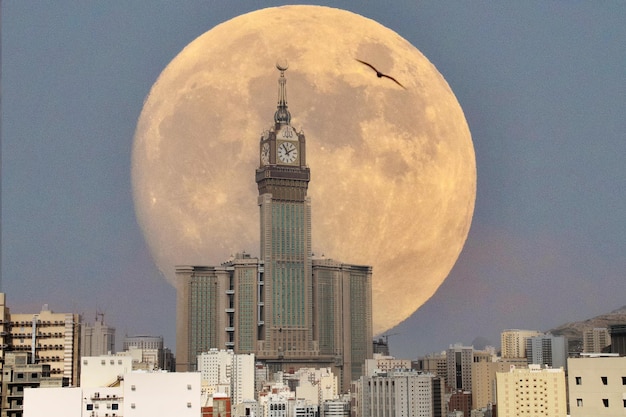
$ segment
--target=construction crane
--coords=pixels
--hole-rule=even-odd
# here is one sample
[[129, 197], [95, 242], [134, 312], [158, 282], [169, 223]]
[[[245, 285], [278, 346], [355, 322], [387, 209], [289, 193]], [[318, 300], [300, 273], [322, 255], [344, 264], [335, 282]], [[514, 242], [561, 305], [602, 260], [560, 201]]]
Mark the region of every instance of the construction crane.
[[391, 336], [399, 335], [401, 333], [387, 333], [382, 335], [382, 339], [383, 337], [386, 345], [387, 344], [388, 346], [388, 338]]

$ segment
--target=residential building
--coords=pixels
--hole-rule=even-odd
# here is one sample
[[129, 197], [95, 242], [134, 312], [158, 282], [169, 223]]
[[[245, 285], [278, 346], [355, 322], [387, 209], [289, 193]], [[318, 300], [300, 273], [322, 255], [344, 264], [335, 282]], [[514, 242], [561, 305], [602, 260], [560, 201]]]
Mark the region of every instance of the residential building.
[[69, 384], [75, 386], [79, 385], [80, 365], [80, 341], [81, 319], [78, 314], [64, 313], [54, 313], [49, 308], [45, 304], [39, 313], [8, 314], [11, 349], [16, 352], [30, 352], [33, 363], [50, 365], [50, 376], [54, 378], [66, 378]]
[[119, 355], [83, 356], [81, 359], [81, 370], [80, 379], [82, 388], [105, 387], [119, 386], [125, 374], [130, 373], [133, 369], [133, 361], [131, 355]]
[[541, 336], [530, 337], [526, 339], [526, 356], [529, 364], [535, 364], [555, 368], [562, 368], [567, 369], [568, 346], [567, 339], [562, 336], [554, 336], [550, 334], [540, 335]]
[[320, 406], [320, 417], [350, 417], [351, 413], [350, 401], [349, 397], [344, 399], [337, 399], [327, 400], [323, 402]]
[[611, 344], [611, 339], [607, 328], [591, 328], [583, 331], [583, 353], [600, 353]]
[[526, 358], [526, 339], [528, 338], [542, 335], [544, 333], [534, 330], [507, 329], [501, 332], [501, 358]]
[[448, 412], [461, 412], [463, 416], [469, 416], [472, 409], [472, 395], [471, 391], [458, 390], [451, 393], [449, 397], [448, 404]]
[[260, 209], [260, 254], [258, 259], [242, 252], [219, 266], [177, 266], [177, 371], [192, 371], [197, 369], [197, 356], [212, 349], [230, 349], [239, 354], [251, 353], [273, 373], [306, 367], [331, 368], [338, 376], [342, 391], [347, 392], [351, 381], [362, 375], [364, 361], [372, 357], [372, 270], [370, 266], [352, 265], [322, 257], [314, 258], [311, 249], [311, 201], [307, 194], [310, 172], [306, 159], [306, 136], [291, 126], [291, 114], [287, 108], [285, 68], [280, 67], [279, 98], [273, 125], [261, 135], [259, 142], [259, 165], [254, 174], [259, 193], [257, 201]]
[[[231, 417], [232, 413], [232, 405], [231, 398], [226, 395], [216, 393], [212, 399], [211, 405], [207, 406], [203, 406], [201, 409], [201, 417]], [[247, 416], [251, 416], [249, 413]]]
[[159, 370], [174, 371], [175, 368], [173, 356], [170, 350], [164, 346], [163, 336], [136, 335], [134, 336], [125, 336], [123, 344], [124, 354], [132, 355], [134, 369], [139, 370]]
[[510, 359], [503, 359], [491, 362], [485, 361], [472, 363], [472, 384], [471, 388], [472, 396], [472, 410], [487, 408], [496, 402], [496, 372], [507, 372], [512, 368], [527, 368], [527, 360], [524, 358], [512, 358]]
[[0, 406], [0, 417], [22, 417], [25, 403], [24, 391], [29, 388], [34, 388], [42, 386], [51, 387], [60, 387], [68, 382], [61, 378], [52, 378], [50, 365], [41, 363], [37, 364], [31, 363], [31, 354], [27, 352], [21, 352], [17, 353], [7, 352], [5, 355], [5, 362], [2, 369], [2, 392]]
[[412, 363], [412, 368], [418, 371], [425, 373], [430, 373], [446, 378], [447, 376], [447, 371], [446, 352], [444, 351], [440, 353], [432, 353], [422, 357]]
[[497, 401], [497, 417], [543, 416], [550, 417], [567, 417], [567, 407], [565, 373], [562, 368], [557, 369], [551, 368], [542, 369], [540, 365], [531, 364], [527, 369], [512, 368], [509, 372], [497, 372], [496, 377]]
[[626, 357], [615, 354], [584, 354], [580, 357], [568, 359], [569, 408], [571, 417], [595, 417], [624, 415], [626, 411]]
[[231, 404], [238, 404], [246, 400], [255, 399], [255, 382], [253, 377], [255, 370], [255, 359], [253, 354], [236, 354], [231, 350], [227, 351], [223, 350], [212, 349], [199, 355], [197, 361], [202, 380], [209, 386], [209, 393], [218, 392], [224, 392], [231, 400]]
[[179, 373], [134, 371], [123, 375], [118, 385], [111, 387], [91, 387], [26, 389], [24, 393], [24, 417], [123, 417], [165, 416], [188, 417], [201, 417], [200, 373]]
[[381, 417], [385, 416], [420, 417], [443, 416], [444, 398], [443, 379], [431, 374], [422, 374], [412, 370], [399, 370], [386, 373], [382, 373], [371, 376], [363, 376], [353, 384], [352, 401], [353, 406], [352, 417]]
[[394, 370], [400, 369], [404, 369], [406, 370], [411, 369], [411, 360], [407, 359], [398, 359], [394, 357], [390, 356], [384, 356], [380, 354], [374, 354], [374, 359], [367, 359], [365, 362], [365, 366], [364, 375], [372, 375], [375, 373], [386, 372], [390, 372]]
[[446, 366], [447, 370], [446, 379], [446, 386], [449, 391], [466, 390], [470, 390], [472, 383], [471, 371], [474, 360], [474, 350], [472, 346], [463, 346], [459, 344], [450, 346], [446, 353]]

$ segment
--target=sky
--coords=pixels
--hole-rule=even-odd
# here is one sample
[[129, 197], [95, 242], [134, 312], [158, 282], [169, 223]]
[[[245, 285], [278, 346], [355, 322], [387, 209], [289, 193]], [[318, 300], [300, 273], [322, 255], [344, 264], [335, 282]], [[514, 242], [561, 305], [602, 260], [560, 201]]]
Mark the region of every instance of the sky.
[[[456, 265], [434, 296], [407, 320], [387, 332], [392, 355], [411, 359], [458, 344], [481, 346], [484, 339], [499, 348], [499, 332], [509, 328], [548, 330], [567, 322], [586, 319], [626, 305], [626, 94], [626, 1], [411, 1], [383, 2], [326, 1], [317, 4], [345, 9], [375, 20], [398, 33], [421, 51], [443, 74], [464, 110], [475, 148], [477, 171], [476, 205], [470, 234]], [[97, 312], [105, 313], [105, 321], [116, 328], [119, 346], [125, 335], [163, 335], [166, 345], [175, 350], [175, 292], [156, 268], [135, 217], [130, 177], [131, 147], [142, 104], [161, 71], [188, 43], [221, 22], [252, 10], [289, 3], [242, 0], [208, 0], [58, 1], [3, 0], [1, 20], [1, 116], [2, 292], [6, 293], [8, 307], [15, 312], [38, 312], [45, 303], [55, 312], [81, 313], [86, 322], [93, 322]]]

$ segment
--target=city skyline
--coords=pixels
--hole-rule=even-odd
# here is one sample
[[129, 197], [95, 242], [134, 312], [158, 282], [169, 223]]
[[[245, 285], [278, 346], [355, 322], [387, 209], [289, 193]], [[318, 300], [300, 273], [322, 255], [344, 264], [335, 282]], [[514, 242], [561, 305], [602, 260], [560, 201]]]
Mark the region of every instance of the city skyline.
[[[323, 2], [370, 17], [397, 32], [424, 53], [447, 80], [463, 108], [471, 130], [477, 159], [478, 189], [475, 214], [467, 243], [449, 278], [420, 310], [391, 332], [392, 355], [413, 358], [456, 342], [470, 344], [475, 336], [484, 336], [497, 346], [499, 331], [508, 328], [548, 329], [563, 323], [611, 311], [625, 304], [622, 297], [625, 201], [620, 192], [626, 181], [626, 170], [620, 160], [624, 152], [626, 77], [623, 72], [626, 5], [599, 7], [591, 3], [507, 4], [474, 3], [363, 5]], [[244, 2], [189, 3], [155, 7], [149, 2], [126, 5], [58, 2], [33, 8], [30, 2], [4, 2], [2, 13], [2, 234], [2, 290], [7, 293], [7, 305], [17, 312], [36, 311], [45, 303], [54, 311], [75, 311], [89, 317], [97, 310], [104, 311], [108, 322], [121, 333], [164, 334], [168, 346], [174, 346], [175, 292], [155, 268], [135, 219], [130, 184], [130, 147], [143, 100], [162, 69], [188, 43], [217, 24], [254, 9]]]

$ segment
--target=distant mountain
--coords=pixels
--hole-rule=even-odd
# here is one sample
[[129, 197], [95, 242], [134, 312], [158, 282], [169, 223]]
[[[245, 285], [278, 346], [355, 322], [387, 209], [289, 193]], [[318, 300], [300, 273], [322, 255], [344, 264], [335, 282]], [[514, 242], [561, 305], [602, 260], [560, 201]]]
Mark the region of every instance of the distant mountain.
[[548, 331], [549, 332], [556, 336], [564, 336], [571, 340], [576, 339], [582, 340], [584, 331], [589, 329], [598, 328], [607, 328], [613, 324], [626, 324], [626, 305], [609, 313], [597, 316], [583, 321], [567, 323]]

